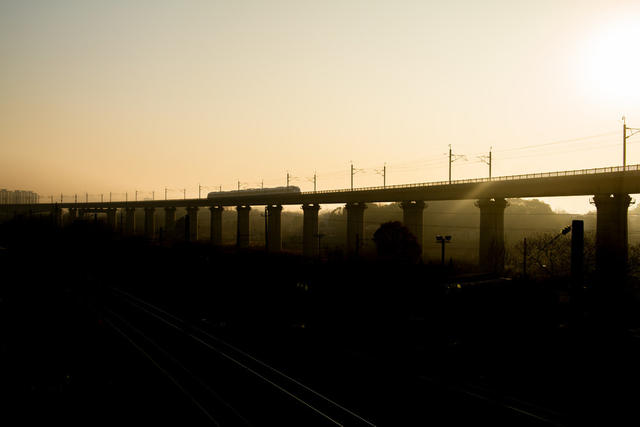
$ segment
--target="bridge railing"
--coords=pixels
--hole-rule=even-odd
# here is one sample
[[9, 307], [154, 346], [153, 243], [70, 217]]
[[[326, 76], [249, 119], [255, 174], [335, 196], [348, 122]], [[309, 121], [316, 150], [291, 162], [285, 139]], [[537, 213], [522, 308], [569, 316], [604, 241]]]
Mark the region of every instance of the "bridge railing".
[[398, 189], [462, 184], [476, 183], [530, 179], [569, 176], [586, 175], [630, 171], [640, 171], [640, 164], [635, 165], [621, 166], [562, 171], [527, 174], [513, 175], [488, 178], [476, 178], [448, 181], [438, 181], [421, 183], [403, 184], [382, 186], [366, 187], [362, 187], [351, 189], [340, 189], [317, 191], [310, 191], [302, 192], [302, 194], [317, 194], [340, 193], [355, 191], [370, 191], [392, 189]]
[[[583, 175], [588, 175], [629, 171], [640, 171], [640, 164], [635, 165], [620, 166], [597, 168], [550, 172], [526, 174], [503, 176], [488, 178], [476, 178], [447, 181], [438, 181], [419, 183], [391, 185], [383, 186], [361, 187], [350, 189], [349, 188], [317, 191], [305, 191], [300, 194], [320, 194], [343, 193], [354, 191], [370, 191], [396, 189], [402, 189], [450, 185], [476, 183], [508, 181], [515, 180]], [[49, 202], [46, 198], [40, 197], [37, 203], [48, 204]], [[78, 206], [84, 202], [77, 200]], [[64, 196], [70, 199], [73, 196]]]

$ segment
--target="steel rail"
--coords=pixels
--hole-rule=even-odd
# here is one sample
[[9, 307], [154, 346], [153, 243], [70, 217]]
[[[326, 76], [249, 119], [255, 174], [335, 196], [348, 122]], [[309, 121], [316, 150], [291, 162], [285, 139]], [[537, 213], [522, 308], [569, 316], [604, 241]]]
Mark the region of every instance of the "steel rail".
[[[276, 374], [285, 379], [299, 386], [328, 403], [332, 406], [368, 425], [375, 427], [375, 425], [357, 414], [307, 386], [243, 351], [219, 338], [214, 336], [209, 333], [150, 303], [117, 288], [112, 288], [112, 290], [130, 299], [129, 303], [135, 306], [171, 327], [181, 331], [188, 336], [197, 342], [231, 361], [289, 396], [302, 404], [306, 406], [336, 425], [343, 426], [341, 423], [303, 399], [279, 384], [263, 375], [215, 346], [190, 332], [195, 331], [223, 345]], [[185, 327], [178, 326], [152, 311], [161, 313], [179, 323], [185, 325]], [[141, 303], [148, 308], [140, 306]]]

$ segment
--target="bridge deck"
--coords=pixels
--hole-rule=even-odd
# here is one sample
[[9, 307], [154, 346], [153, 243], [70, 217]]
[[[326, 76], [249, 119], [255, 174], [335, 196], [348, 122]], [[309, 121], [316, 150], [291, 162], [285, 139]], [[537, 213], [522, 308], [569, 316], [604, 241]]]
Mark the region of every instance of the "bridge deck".
[[408, 200], [421, 200], [425, 201], [494, 198], [573, 196], [617, 193], [629, 194], [640, 193], [640, 165], [632, 165], [625, 167], [614, 167], [565, 171], [484, 178], [433, 182], [365, 188], [329, 190], [313, 192], [256, 195], [234, 194], [231, 190], [227, 195], [209, 199], [176, 199], [162, 200], [62, 203], [44, 203], [36, 205], [0, 205], [0, 209], [42, 211], [49, 210], [56, 206], [63, 208], [89, 208], [94, 209], [136, 207], [178, 207], [197, 206], [204, 207], [216, 205], [225, 206], [279, 204], [283, 205], [322, 204], [333, 204], [355, 202], [394, 202]]

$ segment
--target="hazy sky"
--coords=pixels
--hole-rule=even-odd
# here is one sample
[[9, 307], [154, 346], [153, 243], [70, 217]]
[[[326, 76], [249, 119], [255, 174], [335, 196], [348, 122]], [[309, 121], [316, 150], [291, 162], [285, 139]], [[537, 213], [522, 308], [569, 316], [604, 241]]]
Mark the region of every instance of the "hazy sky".
[[[349, 163], [366, 170], [355, 175], [356, 186], [382, 185], [382, 177], [374, 172], [387, 163], [387, 184], [447, 180], [447, 146], [468, 157], [453, 164], [453, 179], [487, 176], [488, 167], [477, 158], [493, 147], [493, 176], [618, 165], [622, 163], [622, 114], [630, 126], [640, 127], [640, 2], [636, 1], [315, 1], [52, 1], [0, 1], [0, 188], [35, 190], [44, 196], [51, 194], [122, 194], [140, 191], [140, 197], [163, 197], [166, 186], [170, 197], [197, 195], [198, 185], [234, 190], [238, 179], [247, 187], [285, 185], [288, 170], [303, 190], [313, 189], [309, 179], [316, 169], [319, 189], [349, 187]], [[628, 164], [640, 163], [640, 135], [629, 139]], [[588, 210], [586, 198], [559, 200], [553, 207]]]

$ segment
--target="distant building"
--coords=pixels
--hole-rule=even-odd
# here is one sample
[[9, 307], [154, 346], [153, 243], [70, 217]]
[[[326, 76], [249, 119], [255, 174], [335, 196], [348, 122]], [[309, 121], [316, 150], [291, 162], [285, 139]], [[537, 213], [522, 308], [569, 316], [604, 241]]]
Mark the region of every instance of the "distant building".
[[17, 190], [13, 190], [0, 189], [0, 204], [34, 204], [39, 203], [39, 196], [37, 193], [30, 191]]

